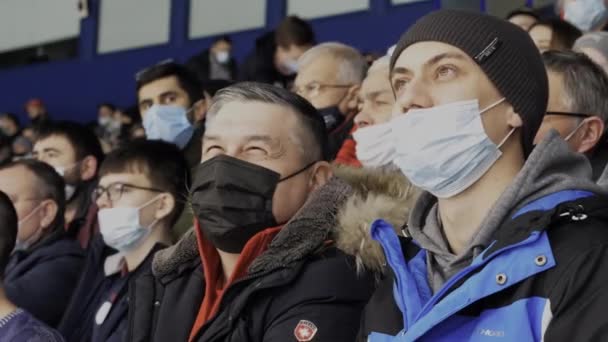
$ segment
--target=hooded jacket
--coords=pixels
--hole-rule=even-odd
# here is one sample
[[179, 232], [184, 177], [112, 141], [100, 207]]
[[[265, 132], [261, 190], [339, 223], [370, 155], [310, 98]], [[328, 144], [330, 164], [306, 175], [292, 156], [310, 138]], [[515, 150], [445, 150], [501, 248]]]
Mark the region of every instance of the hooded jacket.
[[[284, 341], [298, 338], [302, 341], [353, 341], [356, 335], [362, 309], [373, 291], [374, 279], [366, 272], [356, 273], [355, 260], [336, 248], [332, 240], [336, 230], [338, 210], [352, 191], [351, 186], [336, 178], [314, 193], [298, 212], [281, 230], [264, 253], [253, 261], [246, 276], [226, 289], [216, 315], [209, 320], [192, 340], [197, 341]], [[205, 283], [196, 238], [196, 232], [191, 230], [174, 246], [158, 253], [153, 263], [152, 272], [139, 277], [130, 288], [130, 317], [129, 341], [183, 341], [187, 340], [203, 298]]]
[[[608, 303], [608, 296], [603, 289], [608, 278], [608, 272], [602, 272], [608, 265], [608, 197], [591, 179], [591, 167], [584, 156], [570, 152], [566, 144], [554, 131], [533, 151], [523, 168], [499, 199], [482, 223], [477, 234], [461, 255], [451, 255], [437, 222], [436, 201], [430, 194], [422, 194], [411, 215], [408, 231], [413, 238], [397, 237], [389, 223], [379, 219], [370, 226], [370, 236], [381, 244], [388, 263], [382, 282], [366, 308], [360, 337], [375, 341], [452, 341], [457, 340], [482, 341], [500, 338], [511, 341], [543, 340], [548, 341], [605, 340], [608, 321], [601, 318], [603, 309]], [[366, 265], [371, 261], [363, 260]]]

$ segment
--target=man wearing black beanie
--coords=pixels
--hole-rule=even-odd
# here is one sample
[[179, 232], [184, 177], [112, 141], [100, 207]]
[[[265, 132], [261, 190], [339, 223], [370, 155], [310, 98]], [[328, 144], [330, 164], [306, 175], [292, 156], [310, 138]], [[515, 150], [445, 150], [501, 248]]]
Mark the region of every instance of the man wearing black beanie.
[[[370, 227], [370, 239], [376, 240], [383, 247], [386, 267], [377, 290], [366, 310], [360, 336], [371, 341], [480, 341], [493, 338], [509, 341], [569, 341], [608, 340], [608, 317], [603, 313], [608, 304], [608, 229], [608, 196], [591, 179], [591, 168], [584, 156], [570, 152], [567, 144], [554, 131], [533, 149], [533, 140], [546, 110], [548, 91], [546, 75], [540, 55], [526, 32], [504, 20], [478, 13], [443, 9], [423, 17], [402, 36], [392, 57], [390, 79], [396, 98], [395, 115], [392, 124], [396, 152], [394, 162], [412, 183], [425, 191], [415, 205], [403, 236], [387, 222], [378, 219]], [[364, 265], [378, 264], [378, 260], [363, 260]]]

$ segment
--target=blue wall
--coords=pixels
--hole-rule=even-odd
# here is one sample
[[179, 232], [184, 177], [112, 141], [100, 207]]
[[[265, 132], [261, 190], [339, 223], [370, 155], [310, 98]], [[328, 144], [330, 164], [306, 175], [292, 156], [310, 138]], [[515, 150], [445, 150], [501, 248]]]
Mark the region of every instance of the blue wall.
[[[136, 104], [134, 75], [138, 70], [167, 58], [184, 61], [190, 56], [210, 45], [210, 38], [191, 40], [187, 39], [189, 0], [172, 0], [170, 43], [165, 45], [99, 55], [96, 53], [99, 0], [90, 0], [90, 16], [81, 22], [80, 53], [78, 59], [29, 66], [0, 71], [0, 111], [16, 112], [25, 121], [23, 105], [29, 98], [37, 97], [43, 100], [54, 119], [69, 119], [84, 122], [96, 119], [96, 105], [103, 102], [112, 102], [122, 107]], [[370, 10], [315, 20], [311, 22], [316, 33], [318, 41], [340, 41], [354, 46], [364, 51], [383, 51], [396, 42], [405, 29], [419, 17], [432, 10], [440, 7], [440, 1], [436, 0], [393, 6], [389, 0], [370, 0]], [[284, 16], [286, 7], [285, 0], [268, 0], [265, 29], [249, 31], [232, 34], [235, 56], [241, 61], [252, 48], [256, 37], [261, 33], [276, 26]], [[137, 25], [137, 18], [135, 14], [133, 24]]]

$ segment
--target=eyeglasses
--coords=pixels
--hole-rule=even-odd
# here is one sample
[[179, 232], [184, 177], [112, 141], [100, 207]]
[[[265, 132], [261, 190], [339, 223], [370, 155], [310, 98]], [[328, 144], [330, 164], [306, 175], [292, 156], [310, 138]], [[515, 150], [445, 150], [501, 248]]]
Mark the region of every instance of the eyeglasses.
[[582, 118], [587, 118], [592, 116], [592, 115], [581, 113], [563, 112], [553, 111], [550, 111], [546, 112], [546, 115], [555, 115], [568, 116]]
[[97, 201], [106, 193], [110, 202], [118, 201], [122, 196], [126, 192], [132, 189], [148, 191], [153, 192], [164, 192], [166, 191], [155, 188], [146, 187], [142, 187], [130, 184], [122, 183], [113, 183], [106, 187], [98, 186], [93, 190], [92, 197], [93, 201]]
[[294, 85], [292, 88], [292, 91], [301, 96], [305, 96], [316, 97], [320, 93], [321, 89], [326, 88], [348, 88], [352, 86], [351, 84], [325, 84], [315, 81], [300, 87]]
[[169, 58], [161, 61], [151, 66], [146, 67], [135, 73], [135, 79], [137, 82], [141, 80], [143, 76], [151, 70], [157, 67], [169, 64], [174, 63], [174, 59]]

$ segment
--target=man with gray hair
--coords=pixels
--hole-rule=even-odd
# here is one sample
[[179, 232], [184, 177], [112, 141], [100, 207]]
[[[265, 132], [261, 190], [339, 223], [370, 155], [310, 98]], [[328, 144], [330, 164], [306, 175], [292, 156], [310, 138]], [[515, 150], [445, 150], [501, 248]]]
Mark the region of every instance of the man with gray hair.
[[577, 39], [573, 47], [574, 51], [583, 53], [586, 55], [603, 69], [608, 74], [608, 32], [602, 32], [590, 32]]
[[367, 273], [357, 274], [354, 259], [337, 250], [334, 243], [338, 207], [349, 193], [344, 182], [330, 178], [332, 174], [327, 158], [327, 136], [323, 120], [306, 100], [282, 88], [260, 83], [242, 83], [219, 90], [208, 113], [202, 148], [202, 163], [193, 170], [190, 198], [196, 225], [175, 246], [158, 253], [153, 264], [153, 274], [144, 275], [132, 290], [130, 341], [354, 341], [357, 332], [360, 315], [373, 290], [373, 278]]
[[298, 72], [294, 84], [294, 91], [309, 101], [322, 114], [330, 138], [329, 145], [330, 159], [334, 159], [337, 153], [353, 127], [353, 118], [356, 114], [358, 102], [357, 98], [361, 83], [365, 77], [367, 69], [367, 64], [364, 57], [356, 49], [340, 43], [330, 42], [315, 46], [302, 55], [298, 61]]
[[593, 179], [597, 180], [605, 169], [608, 161], [608, 155], [605, 150], [606, 142], [605, 128], [608, 117], [608, 77], [601, 68], [588, 57], [582, 53], [549, 51], [542, 55], [547, 71], [549, 83], [549, 95], [547, 111], [535, 139], [535, 143], [540, 142], [550, 130], [555, 129], [568, 143], [571, 149], [587, 155], [593, 165]]

